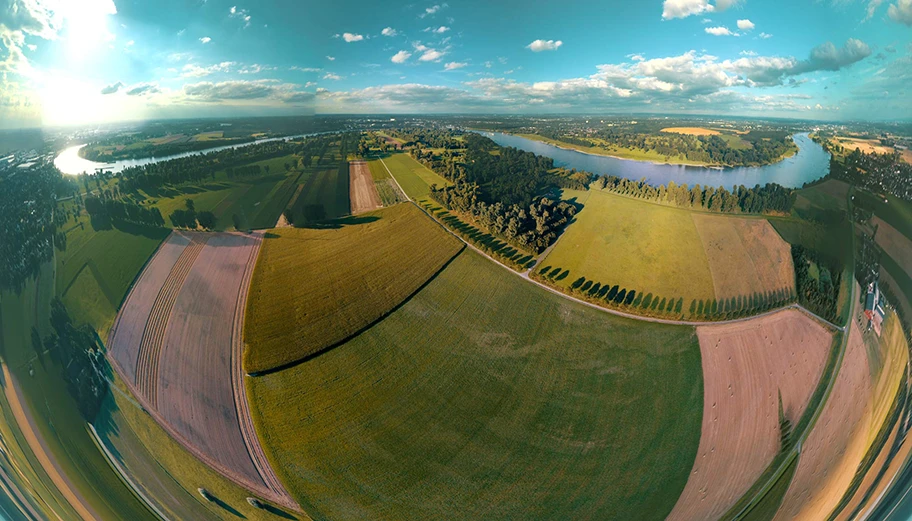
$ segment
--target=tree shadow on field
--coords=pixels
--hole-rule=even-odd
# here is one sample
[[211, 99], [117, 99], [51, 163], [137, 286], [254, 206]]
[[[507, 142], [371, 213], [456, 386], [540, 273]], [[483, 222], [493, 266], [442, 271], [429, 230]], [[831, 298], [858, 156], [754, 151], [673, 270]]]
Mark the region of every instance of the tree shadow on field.
[[298, 518], [289, 513], [286, 512], [274, 506], [266, 504], [263, 509], [268, 512], [278, 517], [285, 518], [283, 519], [297, 520]]
[[365, 224], [380, 220], [381, 218], [377, 216], [352, 216], [328, 221], [316, 222], [306, 222], [297, 227], [299, 228], [318, 229], [340, 229], [349, 226], [353, 226]]
[[211, 495], [212, 499], [212, 503], [220, 507], [226, 511], [236, 516], [245, 519], [247, 518], [239, 511], [233, 507], [217, 497]]

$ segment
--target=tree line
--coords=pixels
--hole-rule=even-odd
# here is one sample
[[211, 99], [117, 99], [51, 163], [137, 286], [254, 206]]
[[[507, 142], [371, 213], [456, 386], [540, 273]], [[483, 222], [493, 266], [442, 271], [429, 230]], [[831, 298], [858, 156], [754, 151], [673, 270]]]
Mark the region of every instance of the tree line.
[[110, 228], [112, 221], [118, 220], [150, 226], [163, 227], [165, 222], [158, 207], [148, 207], [139, 205], [132, 202], [100, 196], [88, 195], [84, 200], [84, 206], [91, 219], [93, 228], [97, 230]]
[[702, 209], [714, 212], [727, 213], [766, 213], [770, 212], [787, 213], [791, 210], [795, 199], [795, 191], [777, 184], [769, 183], [763, 186], [757, 185], [751, 188], [740, 185], [732, 192], [723, 187], [702, 187], [698, 184], [690, 188], [686, 185], [678, 185], [671, 180], [668, 185], [653, 186], [643, 181], [635, 181], [611, 175], [597, 177], [593, 184], [596, 188], [620, 194], [680, 207]]
[[[838, 322], [838, 298], [842, 275], [842, 270], [839, 263], [826, 258], [816, 251], [797, 245], [792, 245], [791, 250], [796, 277], [796, 283], [800, 303], [816, 314], [834, 323]], [[812, 274], [812, 267], [816, 267], [817, 275]]]

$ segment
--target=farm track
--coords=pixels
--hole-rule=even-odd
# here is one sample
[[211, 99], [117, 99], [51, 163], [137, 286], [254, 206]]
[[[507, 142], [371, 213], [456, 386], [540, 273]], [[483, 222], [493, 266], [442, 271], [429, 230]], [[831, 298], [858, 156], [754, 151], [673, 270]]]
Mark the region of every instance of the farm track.
[[197, 258], [205, 246], [207, 239], [194, 236], [189, 244], [183, 251], [169, 274], [157, 296], [146, 324], [139, 350], [136, 374], [136, 386], [139, 392], [147, 399], [151, 406], [157, 408], [158, 402], [158, 365], [167, 324], [179, 292]]
[[247, 262], [240, 287], [234, 319], [232, 326], [231, 369], [232, 386], [234, 393], [234, 399], [243, 439], [255, 467], [266, 486], [275, 494], [284, 500], [282, 504], [293, 507], [294, 503], [289, 494], [273, 470], [258, 439], [251, 415], [247, 398], [243, 367], [243, 333], [247, 299], [251, 278], [257, 262], [262, 243], [262, 235], [256, 235], [256, 247], [252, 249], [250, 257]]

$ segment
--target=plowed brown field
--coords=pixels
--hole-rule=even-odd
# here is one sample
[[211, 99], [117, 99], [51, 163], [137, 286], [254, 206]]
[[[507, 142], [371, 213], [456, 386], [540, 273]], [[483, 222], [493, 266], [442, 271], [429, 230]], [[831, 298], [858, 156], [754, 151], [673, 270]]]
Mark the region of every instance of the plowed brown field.
[[112, 331], [109, 350], [115, 366], [143, 405], [170, 435], [206, 464], [262, 497], [285, 506], [295, 506], [267, 462], [254, 432], [248, 411], [240, 362], [247, 291], [262, 240], [260, 234], [174, 232], [150, 261], [129, 295]]
[[740, 323], [696, 327], [701, 349], [704, 380], [704, 409], [701, 436], [697, 457], [686, 486], [668, 520], [718, 519], [747, 491], [773, 459], [779, 448], [778, 395], [781, 391], [785, 414], [794, 424], [801, 417], [820, 378], [832, 343], [832, 334], [826, 329], [798, 310], [786, 310], [775, 314]]
[[351, 214], [357, 214], [377, 209], [382, 206], [381, 201], [367, 163], [366, 161], [353, 161], [349, 163], [350, 171], [350, 188]]

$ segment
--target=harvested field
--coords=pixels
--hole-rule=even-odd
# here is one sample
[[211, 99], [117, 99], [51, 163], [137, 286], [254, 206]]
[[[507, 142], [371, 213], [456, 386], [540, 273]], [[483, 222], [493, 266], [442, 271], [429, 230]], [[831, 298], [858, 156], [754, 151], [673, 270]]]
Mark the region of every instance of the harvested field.
[[351, 212], [354, 215], [369, 211], [375, 210], [381, 207], [381, 202], [369, 168], [367, 162], [363, 161], [353, 161], [349, 163], [350, 175], [350, 190]]
[[326, 229], [276, 229], [265, 239], [262, 253], [255, 272], [248, 306], [243, 369], [250, 374], [268, 371], [303, 359], [347, 339], [391, 311], [437, 273], [464, 246], [412, 204], [403, 204], [374, 212], [339, 220]]
[[661, 298], [676, 299], [683, 297], [686, 310], [692, 299], [711, 299], [715, 297], [712, 272], [699, 234], [688, 210], [657, 205], [593, 189], [582, 210], [541, 264], [569, 270], [569, 275], [561, 283], [568, 287], [579, 277], [604, 284], [616, 285], [641, 294], [651, 293]]
[[778, 411], [780, 391], [786, 416], [795, 424], [804, 412], [822, 374], [832, 344], [832, 336], [828, 330], [800, 311], [786, 310], [771, 315], [735, 324], [698, 326], [697, 333], [700, 343], [704, 381], [704, 398], [702, 432], [697, 457], [685, 488], [669, 518], [673, 520], [718, 519], [733, 506], [760, 476], [780, 449], [780, 433]]
[[863, 340], [857, 323], [853, 319], [843, 361], [832, 390], [816, 423], [802, 447], [799, 465], [791, 485], [774, 520], [818, 520], [827, 518], [845, 494], [866, 451], [866, 435], [871, 426], [872, 416], [869, 406], [872, 390], [872, 384]]
[[465, 250], [422, 290], [386, 318], [344, 344], [296, 366], [250, 380], [251, 406], [263, 443], [295, 498], [317, 519], [423, 520], [428, 519], [580, 519], [661, 520], [671, 510], [687, 479], [698, 445], [703, 394], [699, 349], [693, 328], [648, 323], [619, 318], [569, 301], [516, 277], [471, 250]]
[[845, 137], [839, 136], [835, 138], [836, 143], [842, 146], [848, 151], [854, 151], [857, 147], [863, 154], [869, 154], [873, 153], [882, 154], [891, 154], [894, 152], [894, 148], [881, 145], [880, 141], [877, 139], [865, 139], [853, 137]]
[[712, 275], [715, 298], [720, 300], [741, 296], [745, 297], [785, 289], [792, 293], [794, 289], [794, 268], [789, 244], [785, 242], [765, 219], [745, 219], [694, 213], [692, 217], [706, 254]]
[[912, 277], [912, 241], [879, 217], [875, 216], [871, 222], [877, 226], [875, 238], [876, 243], [883, 248], [884, 252], [897, 262], [904, 272], [910, 277]]
[[240, 364], [243, 319], [247, 290], [262, 238], [259, 234], [174, 232], [153, 257], [130, 293], [112, 329], [109, 345], [109, 355], [128, 386], [162, 427], [191, 453], [229, 478], [267, 499], [286, 505], [292, 504], [265, 459], [249, 419]]
[[701, 136], [714, 135], [718, 135], [721, 133], [716, 130], [699, 127], [670, 127], [668, 128], [661, 129], [661, 132]]

